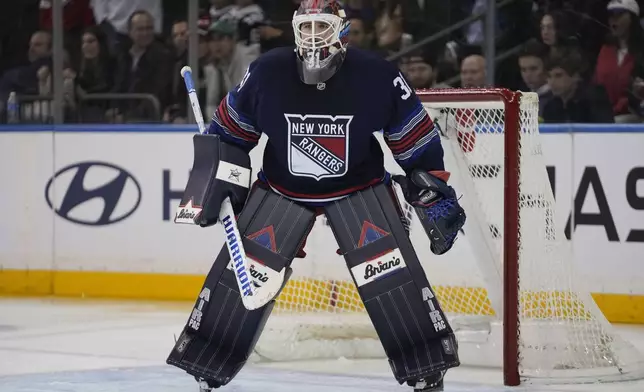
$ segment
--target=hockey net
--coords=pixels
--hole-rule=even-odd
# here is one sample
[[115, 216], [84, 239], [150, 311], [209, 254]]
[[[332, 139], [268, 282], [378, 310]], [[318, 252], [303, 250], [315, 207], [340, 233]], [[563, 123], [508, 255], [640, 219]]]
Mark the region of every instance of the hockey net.
[[[411, 237], [429, 280], [458, 337], [461, 362], [465, 365], [497, 366], [503, 368], [505, 383], [512, 386], [527, 381], [542, 381], [555, 383], [612, 381], [644, 377], [642, 356], [612, 328], [583, 284], [583, 277], [575, 271], [569, 244], [562, 235], [562, 227], [555, 217], [555, 203], [542, 155], [538, 126], [538, 99], [536, 94], [494, 89], [479, 90], [449, 89], [418, 93], [424, 105], [441, 131], [447, 169], [453, 173], [450, 182], [459, 193], [468, 218], [464, 231], [451, 251], [438, 257], [431, 254], [427, 237], [412, 211], [406, 207], [407, 216], [411, 219]], [[307, 242], [307, 258], [293, 262], [293, 276], [278, 299], [275, 309], [256, 348], [256, 352], [262, 359], [276, 361], [329, 358], [384, 358], [384, 353], [362, 304], [342, 258], [336, 254], [336, 242], [324, 218], [320, 217]], [[389, 171], [401, 172], [385, 148]]]

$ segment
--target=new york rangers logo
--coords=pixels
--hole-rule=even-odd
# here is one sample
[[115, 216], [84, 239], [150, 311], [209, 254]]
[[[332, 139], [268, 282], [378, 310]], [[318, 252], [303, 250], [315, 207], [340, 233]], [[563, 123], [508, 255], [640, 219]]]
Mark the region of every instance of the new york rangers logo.
[[323, 178], [340, 177], [347, 173], [349, 158], [349, 129], [353, 116], [347, 115], [332, 116], [328, 115], [307, 115], [285, 114], [288, 127], [289, 149], [288, 154], [289, 170], [294, 175], [314, 178], [318, 180]]

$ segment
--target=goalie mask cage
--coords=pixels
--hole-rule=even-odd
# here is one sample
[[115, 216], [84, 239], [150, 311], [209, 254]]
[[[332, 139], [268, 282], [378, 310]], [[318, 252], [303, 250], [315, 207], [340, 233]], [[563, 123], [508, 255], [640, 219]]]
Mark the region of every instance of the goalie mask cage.
[[[513, 92], [503, 89], [444, 89], [418, 92], [420, 99], [441, 132], [446, 167], [452, 174], [450, 182], [459, 194], [468, 219], [460, 237], [451, 251], [438, 257], [430, 253], [428, 240], [416, 217], [411, 222], [411, 238], [429, 280], [457, 336], [462, 365], [502, 367], [505, 385], [525, 383], [594, 383], [644, 378], [643, 356], [611, 326], [595, 303], [580, 274], [575, 272], [570, 245], [562, 235], [562, 227], [555, 218], [555, 202], [542, 155], [538, 126], [538, 96], [534, 93]], [[293, 276], [280, 295], [255, 351], [263, 360], [281, 361], [346, 357], [357, 358], [376, 358], [385, 356], [342, 258], [335, 254], [336, 242], [324, 219], [320, 218], [307, 242], [307, 258], [293, 261]], [[401, 171], [384, 148], [388, 171]], [[412, 218], [411, 209], [406, 206], [407, 217]]]

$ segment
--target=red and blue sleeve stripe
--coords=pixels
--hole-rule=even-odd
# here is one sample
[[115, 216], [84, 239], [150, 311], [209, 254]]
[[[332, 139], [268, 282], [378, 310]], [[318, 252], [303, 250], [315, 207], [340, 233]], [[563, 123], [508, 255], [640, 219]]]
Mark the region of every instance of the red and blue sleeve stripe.
[[223, 139], [248, 148], [253, 148], [259, 141], [261, 134], [255, 127], [252, 121], [235, 109], [235, 97], [229, 92], [223, 100], [222, 100], [214, 114], [209, 128], [207, 133], [220, 135]]
[[[436, 144], [440, 145], [440, 138], [438, 130], [426, 111], [420, 102], [409, 116], [404, 120], [400, 126], [392, 128], [384, 133], [385, 140], [395, 159], [403, 168], [413, 166], [413, 162], [428, 149], [431, 145]], [[441, 149], [440, 159], [442, 159], [442, 147]]]

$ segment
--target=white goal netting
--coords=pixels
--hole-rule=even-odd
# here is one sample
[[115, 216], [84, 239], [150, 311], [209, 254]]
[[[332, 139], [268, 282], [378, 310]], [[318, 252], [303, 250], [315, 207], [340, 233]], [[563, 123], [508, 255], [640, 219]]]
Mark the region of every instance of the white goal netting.
[[[446, 166], [452, 174], [450, 182], [462, 196], [461, 201], [468, 218], [464, 230], [453, 249], [445, 255], [435, 256], [429, 250], [429, 242], [421, 226], [409, 208], [406, 213], [412, 220], [412, 239], [429, 281], [458, 336], [461, 360], [464, 365], [503, 366], [502, 355], [504, 343], [518, 345], [518, 372], [524, 380], [555, 382], [590, 382], [619, 380], [644, 377], [644, 367], [641, 354], [615, 332], [596, 305], [588, 289], [583, 287], [583, 278], [575, 271], [569, 244], [563, 236], [563, 227], [555, 217], [555, 202], [543, 160], [538, 128], [538, 102], [536, 94], [472, 93], [472, 101], [463, 89], [450, 92], [420, 94], [426, 108], [441, 130]], [[293, 261], [293, 276], [283, 292], [255, 350], [262, 359], [276, 361], [346, 357], [355, 358], [384, 358], [384, 352], [365, 312], [342, 258], [336, 254], [337, 244], [324, 218], [320, 216], [305, 248], [307, 258]], [[509, 197], [518, 197], [518, 280], [512, 283], [518, 286], [518, 340], [504, 335], [502, 326], [504, 259], [504, 132], [517, 132], [519, 136], [519, 193]], [[509, 98], [518, 100], [518, 121], [505, 124], [510, 105]], [[389, 171], [402, 172], [384, 149]]]

